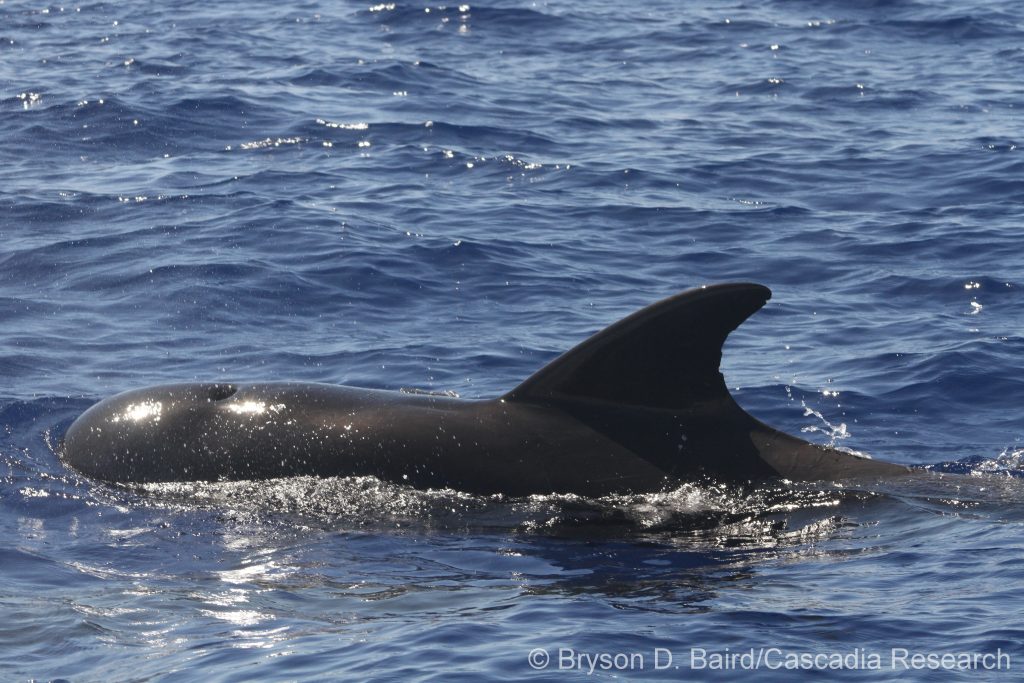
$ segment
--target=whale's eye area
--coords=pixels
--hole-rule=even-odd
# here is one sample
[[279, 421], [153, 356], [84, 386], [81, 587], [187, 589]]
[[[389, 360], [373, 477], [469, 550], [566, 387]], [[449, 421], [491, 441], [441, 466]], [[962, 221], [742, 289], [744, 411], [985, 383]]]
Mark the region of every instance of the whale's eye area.
[[236, 386], [229, 384], [216, 384], [209, 387], [208, 399], [211, 401], [220, 401], [231, 397], [238, 391]]

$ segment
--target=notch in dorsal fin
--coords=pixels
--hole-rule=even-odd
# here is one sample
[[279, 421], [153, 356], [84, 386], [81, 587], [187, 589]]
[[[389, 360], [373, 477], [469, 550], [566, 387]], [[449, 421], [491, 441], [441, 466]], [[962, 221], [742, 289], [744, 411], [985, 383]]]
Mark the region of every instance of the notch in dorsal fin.
[[656, 408], [684, 408], [696, 402], [722, 399], [729, 395], [719, 368], [723, 343], [730, 332], [765, 304], [772, 294], [767, 287], [754, 284], [723, 284], [685, 291], [644, 308], [589, 338], [542, 368], [505, 396], [506, 400], [541, 401], [563, 398], [589, 399]]

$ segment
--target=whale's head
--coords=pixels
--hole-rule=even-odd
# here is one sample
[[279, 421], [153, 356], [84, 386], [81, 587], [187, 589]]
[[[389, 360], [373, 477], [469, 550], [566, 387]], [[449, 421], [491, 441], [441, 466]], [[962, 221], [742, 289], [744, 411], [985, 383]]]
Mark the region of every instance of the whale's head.
[[[166, 385], [125, 392], [106, 399], [92, 406], [69, 427], [64, 437], [62, 456], [65, 462], [90, 477], [107, 481], [139, 483], [177, 479], [209, 479], [217, 477], [205, 464], [210, 462], [208, 447], [215, 439], [195, 437], [220, 432], [232, 418], [231, 400], [237, 393], [236, 385], [219, 383], [191, 383]], [[182, 460], [183, 451], [190, 455]]]
[[[95, 404], [72, 423], [65, 434], [61, 456], [65, 463], [92, 478], [110, 482], [150, 483], [154, 482], [258, 479], [318, 473], [337, 466], [336, 455], [357, 437], [365, 440], [374, 435], [377, 416], [388, 412], [374, 410], [400, 401], [386, 398], [391, 393], [307, 383], [272, 382], [268, 383], [194, 383], [161, 385], [122, 393]], [[351, 415], [362, 409], [362, 431], [350, 430]], [[403, 397], [401, 401], [411, 401], [420, 397]]]

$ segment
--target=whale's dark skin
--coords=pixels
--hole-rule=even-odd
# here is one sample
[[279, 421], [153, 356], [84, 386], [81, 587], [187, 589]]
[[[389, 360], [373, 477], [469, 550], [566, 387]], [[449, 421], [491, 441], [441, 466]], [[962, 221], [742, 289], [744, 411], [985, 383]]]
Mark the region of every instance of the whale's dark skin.
[[641, 310], [602, 331], [550, 363], [505, 396], [488, 400], [464, 400], [443, 396], [305, 383], [173, 384], [125, 392], [92, 406], [67, 429], [62, 456], [66, 463], [91, 478], [120, 483], [262, 479], [300, 475], [335, 476], [367, 475], [420, 488], [448, 488], [482, 494], [574, 493], [587, 496], [661, 490], [703, 477], [742, 482], [776, 478], [811, 480], [889, 478], [910, 472], [904, 466], [868, 459], [794, 438], [757, 421], [734, 402], [719, 371], [722, 345], [728, 334], [771, 297], [768, 288], [751, 284], [726, 284], [686, 291]]

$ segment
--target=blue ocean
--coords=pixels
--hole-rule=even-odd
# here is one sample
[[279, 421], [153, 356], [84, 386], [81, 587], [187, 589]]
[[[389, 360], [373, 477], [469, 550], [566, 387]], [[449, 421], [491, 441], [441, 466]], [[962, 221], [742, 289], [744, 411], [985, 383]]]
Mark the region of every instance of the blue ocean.
[[[824, 2], [471, 0], [467, 2], [31, 2], [0, 0], [0, 536], [0, 678], [6, 681], [175, 681], [792, 680], [1018, 681], [1024, 657], [1024, 17], [1009, 0]], [[586, 337], [642, 307], [693, 286], [736, 281], [764, 283], [773, 299], [728, 339], [721, 368], [736, 400], [756, 417], [786, 432], [921, 469], [911, 480], [862, 486], [777, 481], [739, 487], [706, 480], [663, 492], [591, 499], [565, 494], [521, 498], [420, 490], [366, 477], [117, 486], [90, 480], [61, 462], [60, 438], [89, 405], [124, 390], [168, 382], [292, 380], [497, 397]]]

